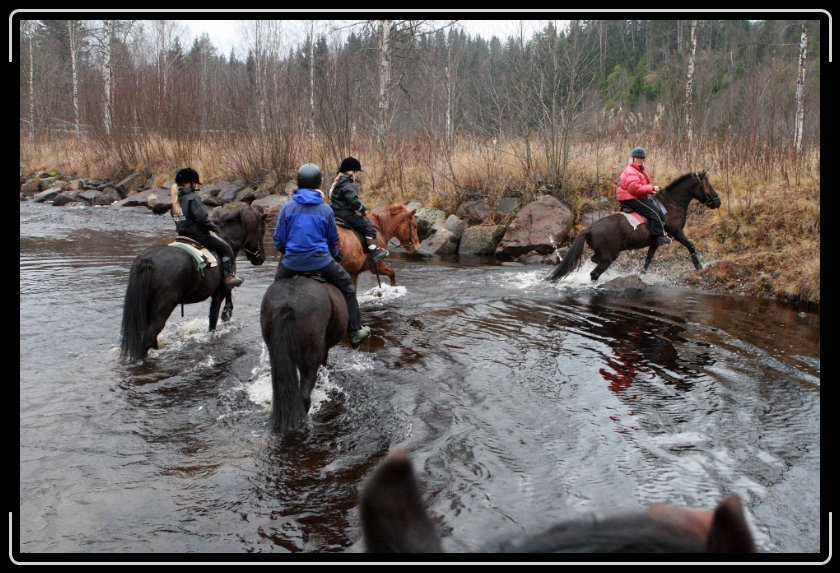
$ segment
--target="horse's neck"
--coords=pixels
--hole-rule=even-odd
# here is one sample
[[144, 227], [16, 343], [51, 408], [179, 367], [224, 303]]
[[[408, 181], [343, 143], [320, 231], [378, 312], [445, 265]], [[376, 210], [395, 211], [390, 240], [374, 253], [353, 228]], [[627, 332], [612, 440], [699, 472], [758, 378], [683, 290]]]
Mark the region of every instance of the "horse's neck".
[[668, 203], [685, 211], [687, 211], [689, 203], [691, 202], [692, 196], [685, 186], [687, 184], [683, 184], [677, 189], [673, 189], [669, 187], [665, 189], [659, 194], [659, 198], [665, 203]]
[[393, 219], [387, 211], [382, 213], [370, 212], [370, 218], [377, 231], [377, 234], [383, 238], [387, 244], [394, 235], [394, 228]]

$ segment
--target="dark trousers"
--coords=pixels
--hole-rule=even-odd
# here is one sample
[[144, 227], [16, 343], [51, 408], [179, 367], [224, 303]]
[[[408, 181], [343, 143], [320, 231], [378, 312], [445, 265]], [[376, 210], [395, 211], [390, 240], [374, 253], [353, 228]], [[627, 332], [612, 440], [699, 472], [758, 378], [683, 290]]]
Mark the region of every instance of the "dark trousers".
[[316, 271], [296, 271], [288, 269], [282, 265], [282, 260], [278, 265], [278, 269], [275, 275], [275, 280], [293, 277], [297, 275], [315, 272], [322, 274], [327, 281], [334, 285], [341, 291], [345, 298], [348, 311], [348, 331], [352, 333], [361, 329], [361, 320], [360, 311], [356, 295], [356, 289], [349, 274], [340, 264], [333, 260], [326, 266]]
[[661, 213], [654, 203], [653, 199], [649, 197], [642, 199], [621, 200], [620, 204], [631, 209], [647, 219], [648, 228], [652, 236], [656, 236], [665, 235], [664, 226], [664, 219]]
[[224, 275], [228, 276], [232, 274], [232, 263], [234, 258], [234, 254], [232, 249], [228, 243], [221, 239], [208, 233], [205, 235], [187, 235], [191, 238], [199, 242], [212, 251], [220, 255], [223, 267]]
[[366, 238], [375, 239], [377, 234], [375, 226], [372, 223], [368, 218], [349, 212], [340, 212], [335, 213], [336, 217], [340, 218], [346, 222], [356, 231]]

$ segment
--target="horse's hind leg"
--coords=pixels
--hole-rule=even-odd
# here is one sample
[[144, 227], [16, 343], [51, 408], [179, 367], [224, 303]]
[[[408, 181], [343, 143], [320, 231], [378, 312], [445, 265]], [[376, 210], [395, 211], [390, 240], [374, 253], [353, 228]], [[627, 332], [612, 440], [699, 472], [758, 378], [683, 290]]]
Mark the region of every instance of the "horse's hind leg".
[[157, 340], [158, 336], [163, 329], [174, 307], [166, 305], [153, 305], [152, 312], [152, 318], [149, 323], [144, 334], [143, 343], [144, 354], [149, 348], [158, 349], [158, 344]]
[[318, 365], [307, 365], [301, 369], [300, 384], [300, 392], [304, 407], [304, 411], [308, 413], [311, 406], [311, 393], [313, 390], [317, 379]]
[[591, 260], [598, 265], [590, 273], [591, 280], [594, 282], [602, 275], [611, 264], [615, 258], [609, 255], [610, 254], [596, 252], [591, 259]]

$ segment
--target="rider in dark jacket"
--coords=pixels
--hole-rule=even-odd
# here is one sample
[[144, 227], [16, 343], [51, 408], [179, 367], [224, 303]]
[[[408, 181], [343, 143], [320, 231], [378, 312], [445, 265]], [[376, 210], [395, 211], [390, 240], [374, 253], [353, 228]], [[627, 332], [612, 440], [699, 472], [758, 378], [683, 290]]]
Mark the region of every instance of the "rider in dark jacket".
[[360, 198], [354, 182], [357, 173], [362, 171], [359, 160], [351, 156], [344, 159], [341, 164], [335, 181], [330, 191], [330, 202], [335, 215], [348, 223], [351, 227], [365, 238], [369, 253], [374, 262], [380, 261], [390, 253], [386, 250], [378, 247], [376, 243], [376, 228], [368, 218], [363, 216], [366, 209]]
[[212, 251], [220, 254], [224, 273], [224, 283], [227, 288], [231, 289], [242, 284], [243, 280], [233, 274], [232, 265], [234, 254], [232, 249], [227, 242], [209, 233], [211, 232], [220, 233], [219, 227], [209, 219], [208, 211], [200, 198], [195, 193], [195, 185], [200, 184], [198, 172], [188, 167], [178, 171], [171, 191], [173, 201], [171, 214], [175, 223], [178, 234], [194, 239]]
[[274, 243], [283, 256], [275, 276], [275, 280], [292, 277], [298, 274], [316, 271], [323, 275], [325, 279], [336, 286], [344, 295], [348, 310], [348, 327], [351, 343], [354, 347], [370, 336], [370, 328], [362, 325], [355, 287], [349, 274], [337, 261], [341, 259], [338, 247], [339, 240], [333, 210], [323, 202], [323, 194], [319, 189], [322, 181], [321, 170], [315, 164], [304, 164], [298, 171], [298, 189], [289, 201], [283, 205], [278, 216], [274, 238]]

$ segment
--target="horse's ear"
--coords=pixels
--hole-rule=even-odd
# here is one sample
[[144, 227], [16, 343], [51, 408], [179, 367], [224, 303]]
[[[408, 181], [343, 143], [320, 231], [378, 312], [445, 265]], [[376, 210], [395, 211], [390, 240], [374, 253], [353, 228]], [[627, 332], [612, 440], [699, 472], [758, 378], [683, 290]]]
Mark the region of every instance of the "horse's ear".
[[417, 209], [416, 208], [409, 210], [409, 216], [414, 216], [416, 212]]

